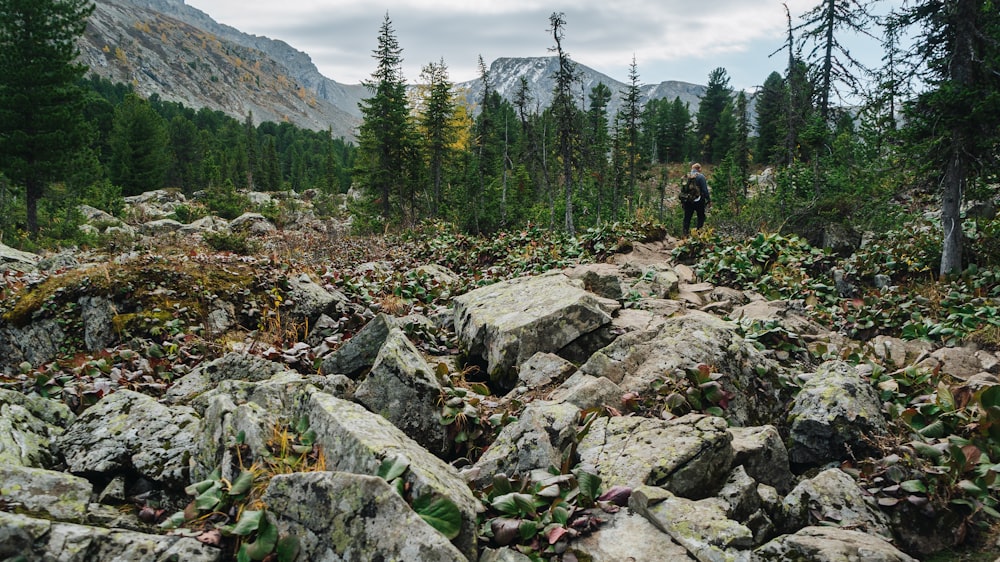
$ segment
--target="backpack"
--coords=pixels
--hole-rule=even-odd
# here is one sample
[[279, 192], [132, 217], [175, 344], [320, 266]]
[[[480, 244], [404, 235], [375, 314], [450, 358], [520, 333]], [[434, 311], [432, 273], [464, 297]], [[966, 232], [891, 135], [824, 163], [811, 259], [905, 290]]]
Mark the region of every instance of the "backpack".
[[694, 202], [701, 197], [701, 192], [699, 184], [697, 180], [697, 174], [689, 173], [686, 177], [685, 183], [681, 187], [679, 195], [679, 200], [683, 203], [690, 203]]

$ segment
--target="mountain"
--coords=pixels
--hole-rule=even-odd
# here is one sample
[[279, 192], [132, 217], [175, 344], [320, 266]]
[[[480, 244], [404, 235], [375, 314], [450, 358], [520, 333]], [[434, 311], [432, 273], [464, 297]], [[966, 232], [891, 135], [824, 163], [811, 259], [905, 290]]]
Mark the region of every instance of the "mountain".
[[[215, 109], [241, 119], [252, 113], [254, 121], [288, 122], [317, 131], [330, 128], [335, 136], [353, 139], [362, 115], [357, 104], [370, 94], [364, 86], [342, 84], [321, 74], [309, 56], [280, 40], [248, 34], [215, 21], [205, 13], [178, 0], [96, 0], [96, 10], [80, 43], [82, 62], [90, 67], [91, 72], [116, 82], [131, 83], [142, 96], [158, 95], [164, 100], [180, 102], [189, 107]], [[493, 89], [510, 101], [522, 77], [527, 78], [535, 109], [542, 109], [551, 103], [557, 61], [555, 57], [531, 58], [499, 58], [491, 64], [489, 74]], [[705, 87], [673, 80], [641, 87], [641, 100], [678, 97], [695, 111]], [[622, 93], [627, 85], [576, 62], [581, 99], [586, 100], [591, 88], [602, 81], [614, 94], [607, 110], [613, 116], [621, 104]], [[456, 89], [464, 94], [471, 107], [476, 106], [483, 90], [481, 80], [456, 83]]]
[[157, 94], [164, 100], [180, 102], [189, 107], [214, 109], [241, 118], [252, 112], [255, 121], [290, 122], [299, 126], [316, 130], [331, 128], [334, 135], [352, 139], [361, 115], [356, 103], [367, 94], [361, 85], [343, 85], [322, 76], [308, 56], [281, 41], [250, 35], [216, 22], [204, 13], [177, 0], [97, 0], [95, 12], [80, 43], [81, 59], [93, 73], [117, 82], [131, 83], [142, 96]]
[[[490, 66], [488, 73], [491, 87], [507, 100], [512, 100], [522, 77], [526, 79], [532, 96], [533, 109], [545, 108], [551, 104], [555, 87], [555, 77], [558, 70], [558, 60], [556, 56], [526, 58], [498, 58]], [[608, 105], [608, 116], [613, 116], [621, 106], [624, 92], [629, 86], [580, 63], [574, 63], [579, 79], [576, 86], [579, 98], [584, 100], [583, 107], [588, 107], [590, 90], [602, 81], [612, 91], [612, 98]], [[666, 81], [658, 84], [640, 85], [640, 105], [651, 99], [667, 98], [672, 101], [678, 96], [682, 102], [690, 104], [691, 110], [696, 112], [700, 99], [707, 87], [678, 81]], [[456, 84], [456, 88], [464, 92], [471, 106], [481, 101], [483, 86], [481, 79]]]

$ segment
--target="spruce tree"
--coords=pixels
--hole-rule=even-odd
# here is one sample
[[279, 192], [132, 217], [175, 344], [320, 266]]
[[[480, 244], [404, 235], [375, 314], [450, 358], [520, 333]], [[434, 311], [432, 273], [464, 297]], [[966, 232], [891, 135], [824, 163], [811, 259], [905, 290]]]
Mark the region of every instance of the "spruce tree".
[[110, 141], [111, 147], [110, 180], [121, 187], [124, 195], [129, 196], [163, 187], [170, 164], [169, 139], [168, 127], [163, 118], [152, 109], [149, 103], [132, 92], [125, 97], [125, 101], [116, 109]]
[[86, 146], [90, 139], [90, 130], [84, 117], [85, 93], [79, 84], [87, 68], [76, 62], [79, 52], [75, 41], [83, 34], [94, 6], [89, 0], [0, 0], [0, 169], [14, 184], [23, 186], [25, 192], [27, 229], [33, 239], [39, 234], [37, 207], [47, 184], [65, 178], [74, 159]]
[[565, 18], [564, 13], [554, 13], [550, 15], [550, 30], [556, 45], [549, 49], [557, 53], [558, 69], [556, 75], [556, 85], [551, 109], [556, 121], [557, 147], [559, 157], [562, 162], [562, 171], [564, 191], [565, 216], [565, 231], [570, 237], [575, 235], [573, 216], [573, 184], [574, 144], [578, 135], [577, 112], [573, 101], [572, 88], [578, 77], [577, 71], [567, 52], [563, 51], [562, 44], [564, 37]]
[[700, 101], [697, 117], [697, 133], [702, 152], [702, 158], [705, 162], [712, 163], [726, 155], [713, 152], [718, 125], [724, 110], [731, 100], [729, 80], [726, 70], [720, 67], [710, 72], [707, 88]]
[[452, 90], [452, 84], [449, 78], [447, 66], [443, 59], [438, 63], [430, 63], [423, 68], [422, 76], [427, 88], [419, 121], [423, 140], [423, 146], [432, 187], [430, 197], [431, 207], [430, 212], [433, 217], [438, 218], [443, 200], [443, 188], [445, 170], [449, 162], [451, 149], [455, 141], [456, 133], [454, 120], [456, 109], [456, 104]]
[[370, 79], [362, 83], [372, 95], [359, 104], [364, 119], [358, 131], [357, 180], [379, 206], [382, 219], [386, 225], [392, 222], [394, 209], [393, 202], [397, 202], [396, 210], [401, 210], [409, 188], [410, 163], [414, 156], [414, 142], [406, 94], [406, 86], [402, 72], [402, 51], [387, 13], [378, 33], [377, 47], [373, 53], [376, 63], [376, 68]]
[[755, 154], [755, 160], [761, 164], [771, 164], [776, 163], [780, 160], [784, 139], [785, 114], [787, 93], [784, 78], [777, 72], [772, 72], [765, 80], [761, 89], [755, 94], [756, 100], [756, 128], [757, 134]]

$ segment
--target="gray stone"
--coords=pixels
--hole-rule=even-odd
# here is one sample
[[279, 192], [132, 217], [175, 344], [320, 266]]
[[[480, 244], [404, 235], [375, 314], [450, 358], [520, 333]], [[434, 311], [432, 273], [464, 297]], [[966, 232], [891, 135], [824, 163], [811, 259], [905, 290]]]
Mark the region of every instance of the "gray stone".
[[443, 389], [432, 369], [412, 343], [399, 328], [390, 331], [370, 371], [354, 392], [354, 400], [362, 404], [371, 411], [380, 414], [413, 439], [435, 454], [446, 454], [452, 446], [446, 427], [441, 421], [441, 400]]
[[108, 529], [69, 523], [58, 523], [0, 511], [0, 559], [13, 560], [19, 557], [32, 561], [86, 562], [103, 561], [154, 562], [172, 560], [182, 560], [186, 562], [217, 562], [223, 558], [219, 549], [205, 545], [193, 538], [167, 535], [155, 535], [117, 529]]
[[117, 338], [113, 327], [112, 320], [116, 314], [112, 303], [109, 299], [102, 297], [83, 297], [79, 300], [81, 317], [84, 325], [84, 342], [88, 351], [99, 351], [111, 345]]
[[581, 337], [611, 322], [611, 316], [619, 307], [617, 302], [599, 298], [581, 288], [579, 282], [573, 282], [562, 274], [556, 273], [505, 281], [471, 291], [454, 299], [455, 319], [455, 331], [460, 343], [471, 356], [482, 357], [486, 362], [489, 376], [511, 386], [515, 368], [537, 352], [557, 352]]
[[177, 220], [165, 218], [146, 222], [139, 226], [139, 233], [145, 236], [158, 236], [179, 231], [184, 225]]
[[577, 279], [583, 282], [584, 289], [605, 298], [621, 301], [624, 296], [620, 269], [616, 265], [604, 263], [593, 263], [580, 265], [564, 271], [565, 275], [571, 279]]
[[65, 428], [75, 420], [74, 414], [63, 403], [33, 395], [25, 395], [21, 393], [0, 388], [0, 465], [8, 465], [41, 468], [51, 467], [55, 461], [52, 441], [63, 434]]
[[148, 396], [127, 390], [119, 390], [101, 399], [98, 403], [84, 411], [58, 440], [58, 444], [65, 457], [69, 471], [75, 473], [97, 473], [112, 474], [120, 470], [134, 469], [144, 476], [154, 481], [183, 487], [189, 483], [189, 463], [196, 450], [196, 443], [202, 424], [193, 409], [183, 406], [168, 407]]
[[566, 402], [584, 410], [596, 408], [609, 408], [621, 409], [622, 403], [623, 390], [612, 381], [604, 377], [597, 377], [579, 372], [577, 372], [558, 387], [547, 398], [554, 402]]
[[308, 274], [303, 273], [296, 277], [288, 280], [288, 300], [291, 305], [291, 313], [294, 317], [308, 319], [310, 325], [324, 313], [333, 313], [339, 306], [344, 307], [348, 302], [347, 297], [335, 290], [328, 290], [311, 279]]
[[525, 475], [536, 469], [546, 469], [552, 466], [560, 466], [562, 450], [575, 439], [580, 410], [573, 405], [536, 401], [528, 404], [516, 420], [503, 427], [494, 441], [476, 463], [468, 478], [480, 487], [490, 484], [494, 474]]
[[668, 534], [698, 560], [702, 562], [751, 562], [750, 549], [753, 543], [752, 533], [747, 527], [727, 517], [722, 502], [714, 499], [695, 501], [679, 497], [661, 488], [642, 486], [632, 491], [629, 507], [644, 517], [659, 529]]
[[801, 482], [784, 497], [782, 505], [785, 519], [783, 528], [787, 533], [807, 526], [821, 524], [832, 524], [890, 538], [892, 533], [888, 525], [888, 519], [875, 504], [871, 496], [865, 493], [849, 475], [839, 469], [832, 468], [821, 472], [814, 477]]
[[255, 382], [267, 380], [287, 368], [282, 364], [264, 359], [256, 355], [240, 352], [231, 352], [206, 364], [199, 365], [196, 369], [174, 382], [168, 390], [165, 396], [165, 401], [169, 403], [186, 403], [203, 393], [215, 387], [224, 380], [241, 380]]
[[691, 414], [671, 421], [633, 417], [603, 417], [595, 420], [578, 445], [581, 468], [598, 474], [606, 487], [621, 485], [635, 488], [642, 485], [659, 486], [678, 495], [695, 499], [711, 496], [720, 488], [728, 475], [733, 453], [725, 420], [718, 417]]
[[539, 352], [535, 354], [519, 366], [518, 375], [519, 383], [533, 389], [545, 386], [554, 383], [561, 383], [575, 371], [576, 367], [571, 363], [552, 353]]
[[734, 465], [743, 467], [748, 475], [758, 482], [772, 486], [782, 493], [786, 493], [791, 488], [794, 478], [790, 469], [787, 450], [780, 434], [773, 425], [749, 427], [731, 427], [729, 431], [732, 435], [732, 445], [734, 452]]
[[275, 226], [267, 219], [262, 215], [258, 213], [244, 213], [230, 222], [229, 227], [232, 232], [244, 232], [253, 235], [261, 235], [268, 234], [277, 230]]
[[685, 379], [688, 373], [709, 364], [720, 375], [718, 382], [730, 396], [724, 414], [733, 425], [751, 425], [770, 422], [784, 410], [777, 378], [777, 365], [765, 357], [750, 343], [739, 336], [736, 324], [699, 311], [690, 311], [682, 316], [668, 318], [656, 331], [638, 331], [622, 335], [611, 344], [595, 353], [579, 369], [586, 374], [605, 377], [618, 384], [624, 392], [653, 393], [666, 377]]
[[862, 456], [877, 455], [879, 450], [874, 441], [889, 434], [888, 425], [882, 412], [881, 403], [872, 385], [861, 377], [850, 364], [839, 360], [821, 364], [815, 375], [809, 378], [794, 399], [788, 418], [790, 429], [788, 455], [793, 466], [815, 466], [845, 458], [850, 454], [858, 458]]
[[299, 559], [333, 561], [392, 560], [435, 561], [466, 561], [467, 557], [412, 510], [389, 483], [379, 477], [338, 472], [310, 472], [274, 476], [262, 499], [276, 517], [279, 530], [298, 538], [300, 547]]
[[629, 510], [622, 510], [615, 513], [601, 515], [602, 522], [594, 532], [572, 541], [567, 551], [576, 555], [577, 559], [608, 562], [617, 561], [646, 562], [678, 562], [695, 560], [687, 551], [667, 534], [656, 527], [646, 518]]
[[373, 365], [390, 332], [395, 326], [391, 317], [380, 313], [371, 320], [359, 331], [336, 350], [324, 359], [321, 365], [321, 372], [325, 374], [342, 374], [352, 378], [356, 378]]
[[27, 272], [35, 270], [40, 257], [36, 254], [21, 251], [2, 244], [0, 244], [0, 271], [12, 271]]
[[93, 487], [88, 480], [64, 473], [42, 469], [0, 464], [0, 497], [8, 504], [14, 504], [19, 513], [43, 518], [80, 523], [85, 522]]
[[365, 410], [362, 406], [322, 393], [314, 393], [305, 401], [299, 415], [305, 415], [317, 436], [317, 442], [325, 451], [336, 452], [325, 456], [327, 470], [374, 475], [385, 458], [401, 455], [410, 460], [410, 467], [402, 477], [408, 484], [415, 498], [427, 493], [440, 494], [454, 502], [462, 514], [462, 526], [459, 537], [452, 542], [470, 559], [475, 559], [477, 538], [476, 529], [478, 502], [455, 468], [430, 453], [383, 417]]
[[793, 534], [781, 536], [762, 546], [754, 551], [756, 559], [762, 561], [774, 561], [807, 560], [813, 562], [836, 562], [847, 561], [882, 562], [916, 562], [916, 559], [902, 552], [885, 540], [877, 536], [859, 531], [825, 526], [814, 526], [804, 528]]
[[4, 372], [9, 374], [14, 372], [20, 363], [25, 361], [34, 366], [39, 366], [54, 360], [66, 339], [66, 335], [60, 323], [56, 319], [49, 318], [33, 321], [25, 326], [19, 327], [9, 324], [0, 328], [0, 367]]

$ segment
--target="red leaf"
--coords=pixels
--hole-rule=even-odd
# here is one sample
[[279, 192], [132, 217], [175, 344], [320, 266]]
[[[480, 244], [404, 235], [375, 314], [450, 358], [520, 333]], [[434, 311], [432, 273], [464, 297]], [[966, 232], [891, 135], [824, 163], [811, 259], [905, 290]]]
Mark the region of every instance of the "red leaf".
[[547, 539], [550, 545], [555, 543], [559, 541], [559, 539], [566, 535], [568, 531], [565, 527], [559, 526], [560, 527], [555, 527], [550, 530], [547, 535]]

